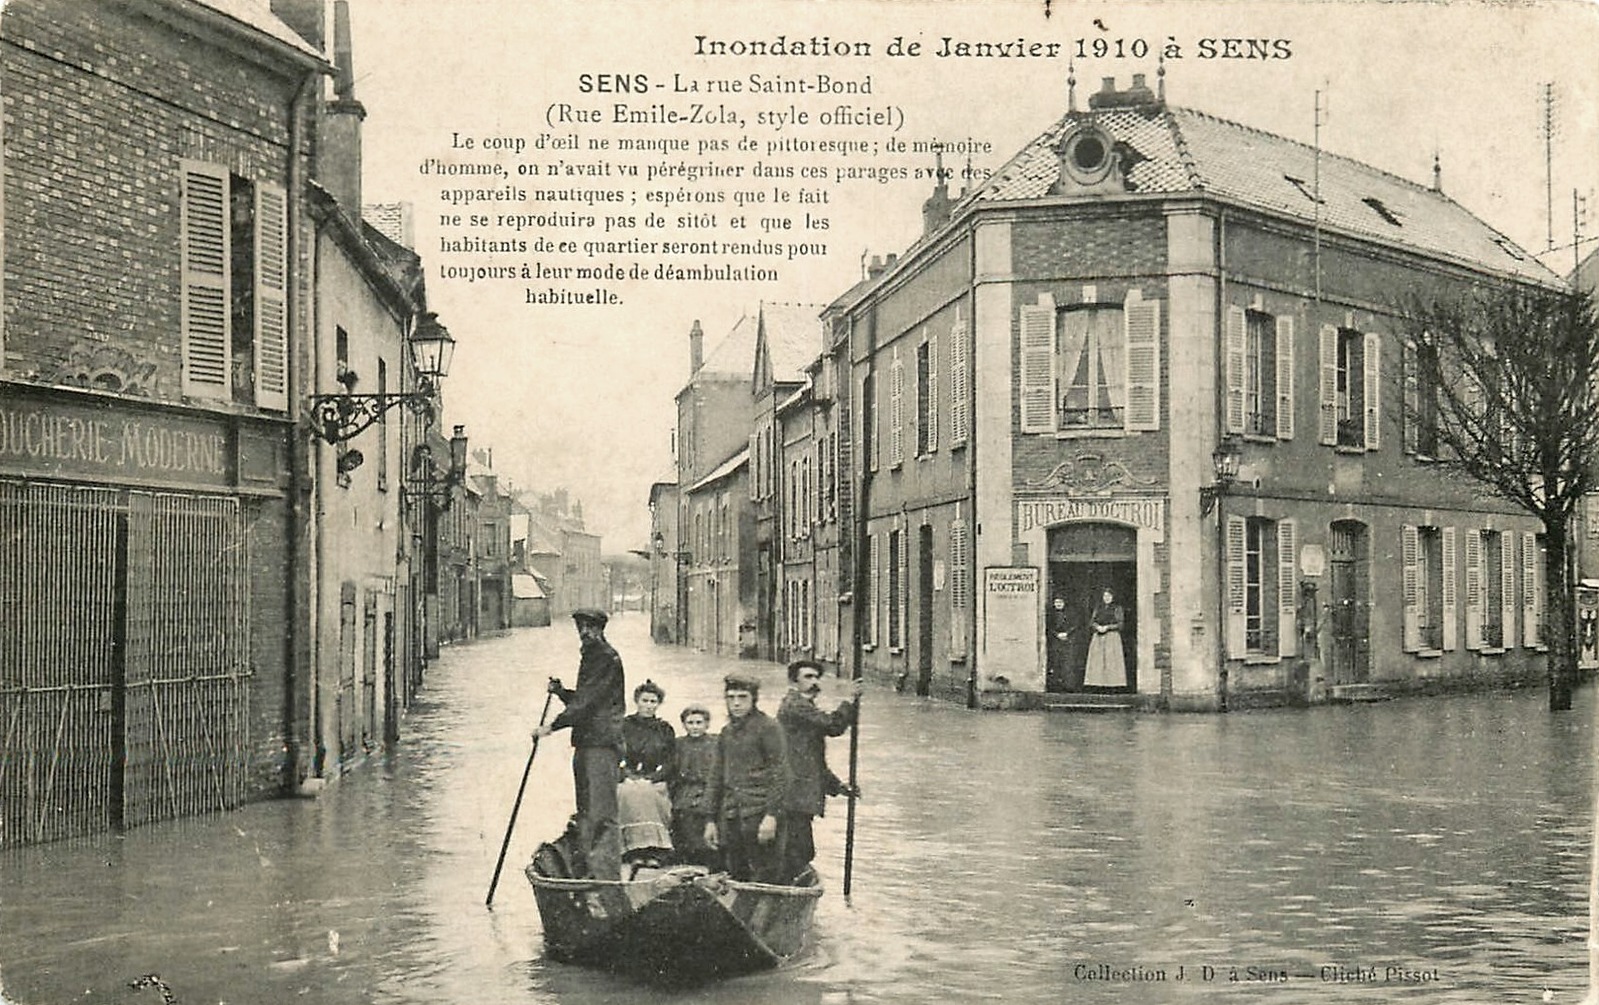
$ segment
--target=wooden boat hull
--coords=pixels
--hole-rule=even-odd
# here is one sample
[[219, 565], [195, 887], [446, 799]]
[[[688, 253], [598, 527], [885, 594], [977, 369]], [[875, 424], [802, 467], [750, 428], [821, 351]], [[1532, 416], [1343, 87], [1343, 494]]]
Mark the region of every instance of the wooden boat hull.
[[801, 951], [822, 889], [811, 871], [802, 885], [784, 886], [737, 882], [692, 866], [646, 871], [630, 882], [573, 879], [566, 875], [569, 858], [559, 843], [542, 845], [526, 872], [540, 910], [548, 955], [558, 961], [622, 972], [660, 985], [691, 985], [773, 967]]

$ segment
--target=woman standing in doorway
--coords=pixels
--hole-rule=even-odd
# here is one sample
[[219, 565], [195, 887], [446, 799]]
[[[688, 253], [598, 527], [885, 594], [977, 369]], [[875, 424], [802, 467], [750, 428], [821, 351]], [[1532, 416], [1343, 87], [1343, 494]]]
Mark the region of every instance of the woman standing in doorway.
[[1126, 687], [1126, 666], [1121, 634], [1124, 616], [1123, 608], [1115, 602], [1114, 593], [1109, 589], [1105, 589], [1090, 618], [1091, 635], [1083, 685], [1091, 687]]

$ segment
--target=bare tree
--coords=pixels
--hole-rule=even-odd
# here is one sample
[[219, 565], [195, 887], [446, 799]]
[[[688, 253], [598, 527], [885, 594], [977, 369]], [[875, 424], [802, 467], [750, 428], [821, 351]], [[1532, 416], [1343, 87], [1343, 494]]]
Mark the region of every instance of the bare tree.
[[1550, 710], [1569, 710], [1578, 662], [1570, 526], [1585, 496], [1595, 489], [1594, 463], [1599, 445], [1599, 323], [1590, 294], [1530, 286], [1480, 287], [1462, 295], [1428, 300], [1414, 297], [1405, 310], [1406, 359], [1404, 396], [1407, 434], [1418, 438], [1411, 446], [1434, 458], [1442, 468], [1470, 478], [1541, 520], [1545, 533], [1546, 634]]

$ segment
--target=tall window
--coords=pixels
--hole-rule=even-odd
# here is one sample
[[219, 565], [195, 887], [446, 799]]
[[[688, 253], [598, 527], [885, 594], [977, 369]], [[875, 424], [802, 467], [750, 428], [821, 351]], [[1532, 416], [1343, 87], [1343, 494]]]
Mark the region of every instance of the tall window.
[[1504, 612], [1506, 600], [1505, 575], [1506, 566], [1503, 554], [1504, 535], [1496, 531], [1484, 531], [1480, 534], [1482, 550], [1482, 581], [1484, 606], [1482, 612], [1482, 645], [1489, 648], [1502, 648], [1505, 643], [1505, 625]]
[[1227, 603], [1226, 646], [1229, 657], [1238, 658], [1249, 656], [1291, 656], [1297, 652], [1296, 614], [1297, 552], [1296, 522], [1290, 519], [1278, 520], [1262, 517], [1229, 516], [1226, 529]]
[[1276, 332], [1275, 321], [1271, 316], [1250, 310], [1246, 316], [1246, 334], [1244, 388], [1245, 432], [1258, 435], [1276, 435]]
[[1253, 653], [1276, 653], [1277, 620], [1276, 557], [1275, 522], [1253, 516], [1247, 520], [1245, 560], [1245, 614], [1246, 650]]
[[1363, 447], [1365, 442], [1364, 417], [1364, 340], [1363, 333], [1341, 328], [1338, 333], [1337, 352], [1337, 442], [1339, 446]]
[[1438, 388], [1435, 381], [1436, 365], [1436, 349], [1430, 346], [1417, 347], [1410, 344], [1405, 351], [1405, 448], [1407, 452], [1428, 458], [1436, 458], [1438, 450]]
[[933, 409], [932, 380], [930, 343], [924, 341], [916, 348], [916, 382], [917, 406], [916, 453], [920, 457], [931, 451], [930, 429], [936, 414]]
[[1380, 445], [1381, 340], [1379, 335], [1329, 325], [1322, 327], [1319, 344], [1320, 366], [1320, 409], [1319, 438], [1321, 443], [1346, 448], [1377, 450]]
[[1420, 640], [1423, 649], [1440, 650], [1444, 647], [1444, 586], [1445, 568], [1442, 530], [1437, 527], [1427, 526], [1418, 528], [1420, 577], [1420, 590], [1417, 607], [1420, 614]]
[[[376, 486], [379, 491], [386, 491], [388, 487], [388, 438], [386, 410], [380, 411], [376, 423], [378, 438], [376, 465]], [[382, 401], [388, 392], [387, 361], [379, 356], [377, 360], [377, 391]]]
[[1059, 357], [1060, 427], [1121, 428], [1126, 403], [1124, 330], [1121, 305], [1090, 303], [1069, 308], [1062, 313]]
[[1025, 433], [1109, 430], [1155, 430], [1160, 428], [1159, 301], [1144, 300], [1138, 290], [1130, 291], [1123, 303], [1099, 303], [1092, 288], [1085, 288], [1082, 301], [1058, 310], [1053, 297], [1047, 294], [1020, 308], [1018, 365], [1020, 371], [1021, 431]]

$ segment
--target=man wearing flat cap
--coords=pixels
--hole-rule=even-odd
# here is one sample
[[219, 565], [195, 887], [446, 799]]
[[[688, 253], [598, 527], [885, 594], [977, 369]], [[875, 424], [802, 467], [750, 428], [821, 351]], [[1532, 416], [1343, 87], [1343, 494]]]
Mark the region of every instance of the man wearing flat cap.
[[574, 751], [573, 761], [578, 839], [589, 876], [601, 879], [620, 879], [621, 858], [617, 806], [622, 738], [622, 722], [625, 715], [625, 677], [621, 658], [603, 636], [608, 617], [603, 610], [582, 607], [571, 612], [582, 647], [575, 689], [566, 689], [558, 677], [549, 679], [548, 691], [564, 701], [566, 708], [550, 722], [535, 729], [535, 739], [570, 726]]
[[708, 786], [708, 802], [713, 816], [705, 827], [705, 842], [711, 849], [720, 849], [729, 875], [736, 880], [770, 883], [783, 882], [779, 822], [788, 786], [788, 763], [782, 728], [757, 706], [760, 685], [756, 679], [735, 673], [724, 678], [724, 694], [730, 720], [719, 733], [717, 767]]
[[782, 816], [783, 848], [783, 876], [789, 882], [803, 874], [814, 858], [813, 819], [824, 814], [826, 796], [850, 794], [851, 789], [830, 770], [826, 761], [826, 738], [842, 735], [856, 719], [861, 683], [857, 680], [852, 683], [852, 697], [829, 713], [816, 706], [822, 688], [823, 666], [814, 660], [802, 659], [789, 663], [787, 670], [790, 686], [779, 707], [777, 719], [783, 730], [790, 768], [790, 780]]

